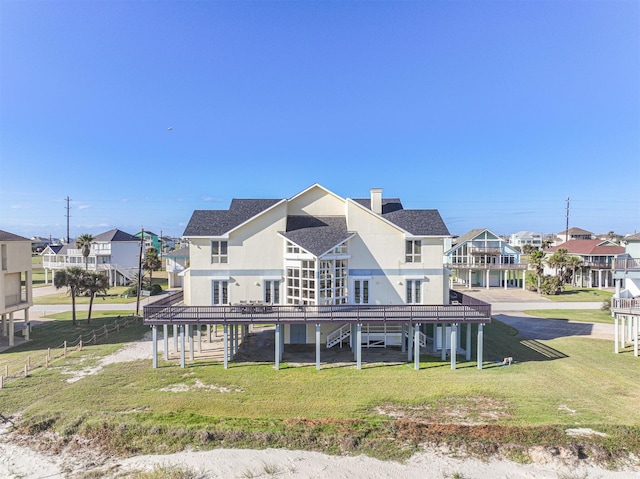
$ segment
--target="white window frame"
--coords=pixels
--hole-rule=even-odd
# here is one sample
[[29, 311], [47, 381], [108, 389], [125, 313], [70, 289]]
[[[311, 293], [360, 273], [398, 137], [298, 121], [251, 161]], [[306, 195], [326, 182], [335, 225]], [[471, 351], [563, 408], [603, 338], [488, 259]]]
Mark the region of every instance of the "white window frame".
[[354, 304], [370, 304], [370, 279], [367, 278], [363, 279], [359, 278], [354, 280], [353, 285], [353, 290], [354, 294], [353, 298]]
[[405, 279], [406, 287], [405, 291], [406, 295], [406, 304], [422, 304], [422, 289], [423, 279]]
[[405, 242], [405, 263], [422, 263], [421, 254], [421, 249], [422, 245], [421, 240], [407, 239]]
[[228, 241], [224, 240], [211, 240], [211, 264], [228, 264]]
[[[228, 293], [228, 289], [229, 281], [225, 279], [216, 280], [212, 280], [212, 292], [211, 301], [212, 305], [224, 305], [229, 303]], [[219, 301], [216, 301], [216, 295], [218, 296], [217, 299]]]

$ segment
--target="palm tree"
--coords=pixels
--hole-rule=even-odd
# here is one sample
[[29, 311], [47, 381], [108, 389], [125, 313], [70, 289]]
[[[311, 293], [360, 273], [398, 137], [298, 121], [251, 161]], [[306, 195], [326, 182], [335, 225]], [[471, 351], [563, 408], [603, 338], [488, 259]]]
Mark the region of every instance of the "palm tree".
[[152, 272], [160, 269], [162, 263], [158, 255], [157, 248], [151, 247], [146, 249], [144, 258], [143, 259], [143, 269], [149, 271], [150, 278], [149, 279], [149, 285], [153, 287], [152, 280]]
[[567, 259], [567, 267], [572, 269], [572, 286], [576, 287], [576, 271], [577, 267], [581, 265], [583, 261], [581, 257], [575, 256], [569, 256]]
[[90, 234], [81, 234], [76, 240], [76, 244], [77, 248], [81, 250], [85, 263], [85, 272], [88, 268], [88, 256], [90, 255], [91, 245], [94, 241], [94, 237]]
[[72, 301], [72, 325], [76, 327], [76, 305], [75, 300], [76, 296], [82, 292], [84, 272], [81, 268], [75, 267], [69, 267], [71, 268], [64, 269], [57, 272], [54, 277], [54, 286], [58, 289], [66, 286], [71, 297]]
[[556, 272], [556, 276], [561, 280], [561, 288], [566, 281], [568, 254], [568, 250], [565, 248], [558, 248], [549, 258], [547, 262], [550, 266], [555, 268]]
[[533, 251], [529, 256], [529, 264], [535, 271], [537, 278], [537, 292], [541, 295], [541, 283], [542, 277], [544, 270], [544, 260], [545, 256], [544, 252], [537, 250], [539, 251]]
[[101, 272], [93, 271], [91, 272], [85, 272], [83, 276], [82, 292], [89, 293], [90, 299], [87, 320], [88, 325], [90, 322], [93, 302], [96, 294], [99, 293], [106, 293], [109, 287], [109, 284], [107, 276]]

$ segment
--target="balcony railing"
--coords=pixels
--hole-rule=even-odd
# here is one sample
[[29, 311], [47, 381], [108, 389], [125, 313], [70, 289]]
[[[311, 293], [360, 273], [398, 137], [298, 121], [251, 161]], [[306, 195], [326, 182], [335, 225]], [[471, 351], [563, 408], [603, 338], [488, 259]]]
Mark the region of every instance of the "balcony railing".
[[14, 307], [27, 302], [26, 296], [23, 294], [12, 294], [8, 295], [5, 295], [5, 308], [9, 308]]
[[143, 308], [144, 324], [151, 325], [176, 324], [215, 324], [225, 323], [234, 324], [267, 323], [289, 324], [298, 323], [366, 323], [491, 323], [491, 305], [478, 300], [468, 298], [466, 303], [455, 305], [423, 305], [419, 304], [377, 305], [263, 305], [249, 308], [247, 304], [210, 306], [192, 306], [151, 304]]
[[453, 270], [526, 270], [528, 266], [526, 263], [515, 264], [509, 263], [448, 263], [446, 267]]
[[469, 250], [470, 254], [475, 255], [499, 255], [503, 252], [502, 251], [500, 247], [470, 247]]
[[623, 314], [632, 314], [636, 315], [640, 314], [640, 299], [638, 298], [632, 299], [612, 298], [611, 308], [614, 313]]
[[613, 261], [612, 269], [619, 271], [640, 271], [640, 258], [614, 258]]
[[611, 263], [603, 262], [584, 262], [579, 266], [586, 267], [592, 269], [600, 269], [602, 270], [607, 269], [607, 270], [612, 268], [612, 264]]

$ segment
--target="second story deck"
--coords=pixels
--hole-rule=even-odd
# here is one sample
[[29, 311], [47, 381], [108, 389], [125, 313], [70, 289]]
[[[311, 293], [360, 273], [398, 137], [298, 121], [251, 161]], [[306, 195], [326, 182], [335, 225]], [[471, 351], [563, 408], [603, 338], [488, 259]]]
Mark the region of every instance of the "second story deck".
[[169, 298], [164, 301], [145, 306], [143, 310], [145, 325], [185, 324], [250, 324], [257, 323], [280, 324], [308, 323], [312, 324], [325, 323], [408, 323], [491, 323], [491, 305], [462, 294], [462, 304], [442, 305], [408, 304], [366, 305], [343, 304], [339, 305], [276, 305], [261, 303], [243, 303], [228, 305], [200, 306], [187, 306], [175, 303], [182, 297]]

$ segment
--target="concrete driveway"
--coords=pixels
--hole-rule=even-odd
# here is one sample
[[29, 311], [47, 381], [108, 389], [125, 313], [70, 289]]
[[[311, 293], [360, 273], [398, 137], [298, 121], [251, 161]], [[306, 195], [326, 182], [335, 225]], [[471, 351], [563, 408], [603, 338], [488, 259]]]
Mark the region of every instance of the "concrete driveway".
[[602, 307], [602, 302], [555, 302], [536, 293], [520, 289], [512, 288], [506, 290], [502, 288], [483, 288], [459, 289], [455, 290], [489, 303], [492, 305], [492, 317], [518, 330], [520, 336], [524, 338], [545, 340], [568, 336], [587, 337], [614, 340], [614, 328], [613, 324], [574, 322], [561, 319], [549, 319], [534, 317], [522, 312], [526, 310], [545, 309], [569, 310], [574, 309], [591, 309], [598, 310]]

